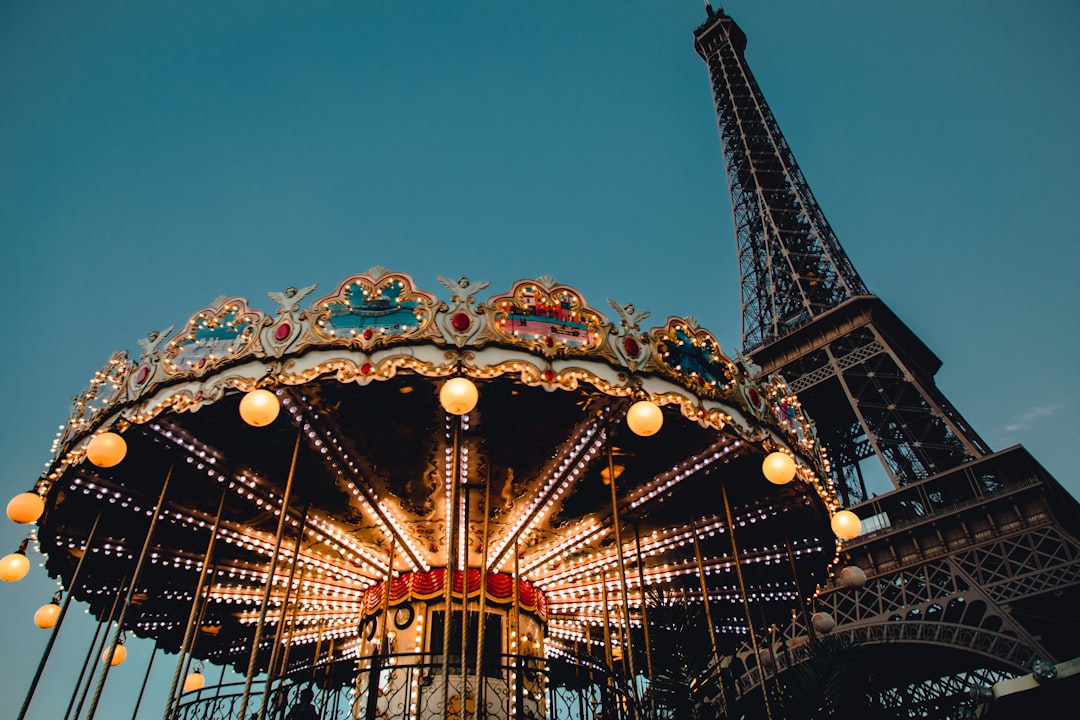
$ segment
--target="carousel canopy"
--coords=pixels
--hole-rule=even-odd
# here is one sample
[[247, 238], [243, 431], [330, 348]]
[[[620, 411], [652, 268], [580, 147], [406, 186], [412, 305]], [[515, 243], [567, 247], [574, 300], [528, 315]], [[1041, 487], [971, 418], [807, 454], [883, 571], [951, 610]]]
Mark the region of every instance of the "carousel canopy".
[[[69, 582], [86, 545], [86, 559], [72, 592], [102, 618], [130, 579], [160, 497], [161, 509], [125, 626], [171, 650], [180, 647], [203, 565], [208, 577], [205, 608], [198, 613], [194, 654], [218, 663], [246, 664], [265, 585], [271, 583], [267, 623], [288, 623], [292, 660], [311, 659], [320, 644], [333, 638], [338, 655], [358, 652], [365, 616], [378, 611], [384, 582], [391, 579], [390, 603], [441, 601], [447, 568], [470, 593], [480, 593], [483, 576], [492, 603], [518, 601], [546, 623], [548, 652], [574, 654], [604, 620], [604, 598], [616, 614], [629, 606], [631, 625], [640, 623], [642, 604], [653, 590], [701, 603], [704, 572], [717, 633], [736, 642], [747, 631], [730, 535], [735, 530], [748, 599], [761, 608], [762, 619], [784, 618], [825, 575], [838, 550], [828, 519], [839, 507], [813, 427], [779, 378], [758, 378], [750, 361], [725, 357], [714, 337], [691, 319], [670, 318], [660, 327], [642, 328], [649, 314], [609, 301], [611, 317], [586, 303], [578, 292], [549, 278], [520, 281], [504, 293], [478, 300], [487, 283], [442, 279], [449, 301], [417, 288], [407, 275], [377, 269], [347, 278], [333, 291], [304, 305], [316, 286], [268, 294], [278, 307], [267, 314], [236, 297], [198, 311], [182, 329], [149, 334], [137, 359], [120, 351], [93, 377], [59, 436], [53, 461], [35, 489], [47, 499], [39, 536], [49, 572]], [[774, 485], [762, 475], [762, 459], [777, 450], [794, 460], [794, 482]], [[120, 436], [126, 449], [116, 463], [98, 462], [92, 444], [107, 432]], [[630, 429], [626, 414], [642, 400], [659, 409], [660, 427]], [[477, 397], [458, 405], [446, 398], [456, 377], [469, 379]], [[725, 514], [721, 485], [730, 499], [731, 523]]]

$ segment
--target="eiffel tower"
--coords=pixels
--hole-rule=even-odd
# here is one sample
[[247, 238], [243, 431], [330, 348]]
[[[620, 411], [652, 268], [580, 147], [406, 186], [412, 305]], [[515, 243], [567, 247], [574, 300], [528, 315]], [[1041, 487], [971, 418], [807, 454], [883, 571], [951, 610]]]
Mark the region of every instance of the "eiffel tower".
[[[846, 559], [866, 572], [868, 583], [856, 591], [834, 583], [821, 588], [813, 601], [815, 609], [830, 612], [837, 623], [834, 634], [888, 651], [879, 656], [891, 682], [877, 697], [893, 717], [961, 717], [972, 708], [970, 688], [1031, 672], [1033, 662], [1061, 663], [1080, 655], [1080, 532], [1080, 505], [1020, 445], [994, 453], [937, 388], [933, 379], [942, 362], [882, 300], [870, 293], [831, 229], [745, 60], [746, 36], [729, 16], [706, 5], [708, 18], [694, 33], [696, 50], [708, 66], [733, 210], [739, 262], [744, 352], [767, 373], [782, 374], [816, 422], [820, 440], [826, 444], [839, 494], [863, 522], [863, 534], [843, 547]], [[803, 659], [794, 642], [777, 646], [776, 673]], [[894, 489], [877, 497], [868, 492], [867, 474], [885, 472]], [[751, 661], [738, 682], [744, 694], [760, 681]], [[795, 616], [786, 636], [805, 637], [810, 630]]]

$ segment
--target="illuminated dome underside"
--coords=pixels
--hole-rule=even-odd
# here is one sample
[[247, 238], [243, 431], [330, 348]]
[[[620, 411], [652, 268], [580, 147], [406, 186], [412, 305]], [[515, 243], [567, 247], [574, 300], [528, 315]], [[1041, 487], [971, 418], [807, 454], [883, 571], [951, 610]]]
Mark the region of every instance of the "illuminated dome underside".
[[[747, 408], [746, 380], [735, 380], [735, 366], [720, 354], [730, 382], [709, 384], [701, 367], [691, 376], [651, 372], [647, 362], [633, 369], [537, 337], [478, 339], [476, 325], [498, 326], [498, 305], [455, 296], [456, 308], [430, 301], [431, 316], [414, 311], [421, 332], [341, 343], [299, 343], [276, 355], [271, 348], [241, 348], [216, 364], [162, 378], [168, 363], [150, 353], [120, 372], [115, 396], [91, 406], [85, 395], [41, 487], [50, 499], [39, 533], [49, 572], [69, 581], [98, 513], [98, 529], [74, 592], [98, 618], [107, 617], [133, 569], [164, 480], [169, 477], [164, 505], [125, 626], [170, 651], [180, 647], [220, 501], [222, 524], [209, 564], [209, 590], [192, 652], [215, 663], [246, 667], [295, 451], [285, 531], [274, 576], [261, 662], [265, 663], [283, 615], [290, 667], [304, 666], [331, 649], [337, 659], [362, 652], [363, 595], [386, 578], [391, 557], [395, 573], [466, 567], [515, 574], [532, 584], [544, 601], [548, 654], [580, 655], [604, 622], [602, 582], [607, 582], [609, 623], [620, 622], [622, 601], [610, 488], [601, 473], [614, 464], [631, 625], [640, 624], [643, 584], [700, 603], [702, 593], [693, 538], [698, 536], [714, 624], [728, 649], [744, 638], [746, 624], [720, 485], [727, 487], [750, 603], [765, 622], [786, 620], [798, 598], [823, 580], [837, 548], [828, 528], [828, 495], [811, 442]], [[119, 465], [104, 470], [80, 459], [88, 434], [109, 424], [123, 430], [129, 453]], [[268, 428], [242, 423], [237, 408], [242, 392], [268, 380], [282, 402], [282, 412]], [[479, 406], [463, 418], [448, 414], [438, 403], [438, 387], [452, 374], [471, 375], [479, 388]], [[782, 446], [793, 448], [806, 471], [788, 486], [771, 485], [760, 475], [763, 452]], [[665, 407], [664, 427], [653, 437], [634, 436], [623, 419], [632, 401], [647, 394]], [[664, 355], [663, 331], [631, 334], [655, 359]], [[469, 313], [468, 339], [454, 345], [444, 341], [465, 322], [437, 322], [454, 311]], [[286, 318], [311, 329], [326, 299]], [[602, 342], [632, 349], [624, 331], [605, 323]], [[448, 548], [452, 506], [468, 532]], [[181, 356], [182, 330], [163, 356]], [[533, 280], [531, 284], [554, 295], [556, 287]], [[378, 288], [379, 276], [357, 276]], [[226, 305], [208, 314], [227, 317]]]

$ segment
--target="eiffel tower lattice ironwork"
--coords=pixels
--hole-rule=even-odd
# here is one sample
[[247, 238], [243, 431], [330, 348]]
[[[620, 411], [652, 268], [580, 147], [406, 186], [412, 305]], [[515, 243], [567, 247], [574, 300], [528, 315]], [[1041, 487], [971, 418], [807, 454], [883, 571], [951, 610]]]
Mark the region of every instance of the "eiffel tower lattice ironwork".
[[[902, 717], [954, 717], [966, 700], [963, 686], [1027, 671], [1036, 656], [1058, 662], [1080, 655], [1080, 630], [1075, 618], [1080, 602], [1080, 506], [1021, 446], [994, 453], [937, 389], [933, 378], [942, 362], [878, 297], [871, 295], [826, 221], [745, 60], [746, 36], [729, 16], [706, 5], [709, 19], [695, 31], [695, 49], [708, 65], [733, 213], [739, 261], [744, 352], [766, 373], [781, 373], [815, 421], [843, 500], [863, 519], [864, 533], [844, 547], [847, 557], [865, 571], [870, 581], [856, 594], [827, 582], [813, 602], [836, 617], [837, 633], [890, 648], [895, 686], [881, 696]], [[867, 475], [879, 462], [895, 489], [875, 498], [868, 490]], [[787, 642], [777, 659], [777, 670], [800, 659]], [[798, 615], [785, 635], [793, 639], [809, 632]], [[739, 681], [747, 688], [760, 682], [752, 666]], [[926, 653], [927, 644], [952, 652]]]

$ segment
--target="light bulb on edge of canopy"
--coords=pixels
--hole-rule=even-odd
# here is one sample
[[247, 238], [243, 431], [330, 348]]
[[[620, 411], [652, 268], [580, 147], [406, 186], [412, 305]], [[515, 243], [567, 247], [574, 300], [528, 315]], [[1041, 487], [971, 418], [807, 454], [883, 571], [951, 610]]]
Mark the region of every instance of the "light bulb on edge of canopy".
[[256, 389], [245, 394], [239, 405], [239, 412], [242, 419], [248, 424], [255, 427], [263, 427], [272, 423], [278, 415], [280, 410], [280, 403], [274, 393], [264, 389]]
[[762, 471], [766, 479], [771, 483], [778, 485], [784, 485], [791, 482], [795, 477], [797, 468], [794, 459], [785, 452], [775, 451], [768, 454], [763, 460]]
[[478, 391], [474, 383], [466, 377], [456, 377], [447, 381], [439, 391], [439, 402], [447, 412], [454, 415], [463, 415], [474, 409], [478, 401]]
[[663, 414], [660, 408], [654, 403], [647, 400], [643, 400], [634, 403], [627, 412], [626, 421], [632, 432], [643, 437], [647, 437], [656, 434], [661, 428], [663, 424]]
[[93, 437], [87, 447], [86, 452], [87, 459], [96, 466], [104, 468], [113, 467], [123, 460], [126, 455], [127, 449], [126, 441], [118, 434], [113, 432], [103, 432]]
[[122, 642], [114, 646], [111, 662], [109, 658], [110, 648], [106, 648], [103, 652], [101, 658], [103, 663], [107, 662], [114, 667], [123, 663], [126, 658], [127, 650]]
[[44, 512], [44, 502], [39, 494], [32, 492], [26, 492], [14, 496], [7, 505], [7, 516], [14, 522], [22, 524], [28, 524], [36, 522]]
[[205, 684], [205, 679], [202, 672], [198, 670], [195, 670], [186, 677], [183, 684], [183, 692], [187, 693], [201, 690]]
[[831, 520], [831, 527], [836, 536], [843, 540], [850, 540], [858, 536], [861, 531], [861, 522], [858, 516], [854, 513], [848, 510], [841, 510], [834, 514]]
[[60, 606], [54, 602], [50, 602], [40, 607], [34, 614], [34, 623], [38, 628], [49, 629], [55, 626], [60, 612]]

